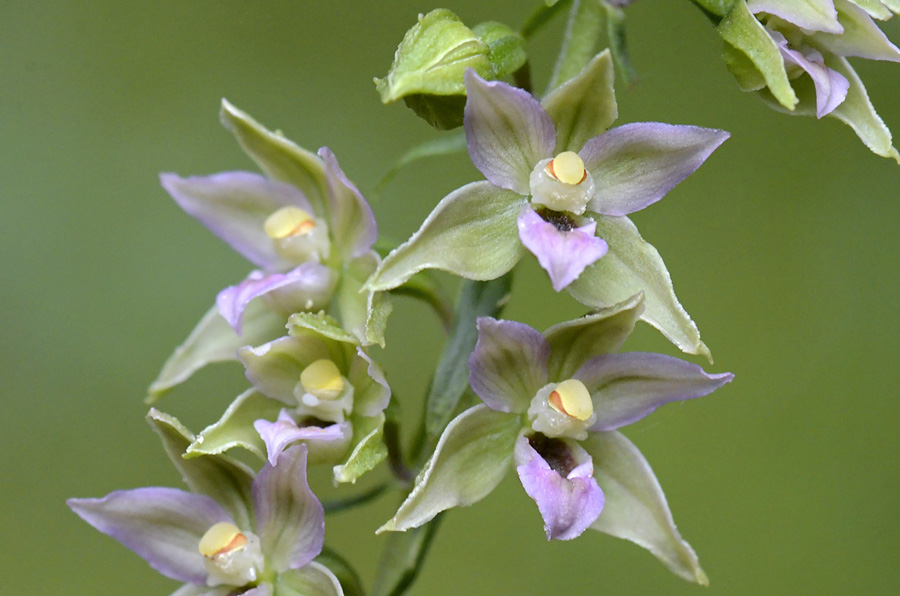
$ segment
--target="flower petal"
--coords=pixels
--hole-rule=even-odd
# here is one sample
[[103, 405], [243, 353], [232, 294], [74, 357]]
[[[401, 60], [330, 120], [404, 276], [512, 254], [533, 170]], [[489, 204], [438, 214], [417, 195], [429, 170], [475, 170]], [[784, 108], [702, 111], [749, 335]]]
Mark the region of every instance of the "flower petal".
[[290, 570], [280, 575], [276, 581], [275, 589], [277, 596], [343, 596], [344, 592], [336, 576], [325, 566], [313, 561], [302, 568]]
[[285, 310], [289, 313], [304, 310], [312, 310], [327, 303], [334, 285], [334, 273], [330, 268], [315, 262], [307, 262], [286, 273], [275, 273], [267, 275], [260, 271], [254, 271], [240, 284], [226, 288], [218, 294], [216, 301], [220, 313], [237, 333], [240, 334], [244, 310], [253, 299], [280, 290], [286, 293], [274, 297], [279, 310]]
[[260, 392], [287, 405], [296, 406], [297, 400], [294, 394], [294, 390], [304, 369], [315, 361], [322, 359], [332, 359], [327, 343], [321, 338], [312, 333], [302, 336], [286, 336], [257, 347], [245, 346], [239, 350], [239, 357], [245, 367], [246, 376]]
[[306, 473], [307, 459], [307, 448], [299, 444], [282, 452], [276, 465], [266, 464], [260, 471], [253, 484], [253, 495], [257, 513], [258, 529], [262, 551], [274, 571], [278, 573], [305, 566], [321, 552], [324, 539], [324, 508], [308, 486]]
[[800, 28], [812, 31], [820, 31], [839, 34], [843, 32], [843, 28], [838, 21], [833, 0], [747, 0], [746, 5], [753, 14], [763, 12], [777, 16], [795, 25]]
[[580, 443], [592, 457], [595, 470], [595, 476], [606, 497], [605, 508], [591, 528], [620, 538], [629, 540], [648, 550], [664, 563], [672, 572], [689, 581], [704, 585], [708, 585], [708, 578], [700, 567], [696, 555], [688, 543], [683, 540], [675, 525], [663, 492], [651, 468], [638, 449], [625, 437], [617, 432], [591, 433], [588, 439]]
[[250, 389], [241, 394], [231, 403], [217, 422], [205, 428], [187, 449], [186, 457], [193, 457], [215, 455], [236, 447], [242, 447], [265, 460], [265, 446], [252, 424], [259, 418], [274, 418], [282, 407], [282, 403], [261, 394], [255, 389]]
[[670, 402], [697, 398], [708, 394], [731, 381], [735, 375], [730, 373], [710, 374], [695, 364], [665, 355], [653, 353], [632, 352], [627, 353], [596, 356], [584, 364], [575, 374], [575, 378], [583, 382], [592, 395], [597, 420], [590, 430], [612, 430], [634, 422], [650, 414], [660, 406]]
[[232, 586], [220, 586], [213, 588], [204, 585], [186, 584], [173, 593], [169, 596], [229, 596], [233, 593], [234, 587]]
[[512, 457], [516, 438], [523, 426], [518, 416], [495, 411], [481, 403], [463, 412], [448, 424], [438, 443], [434, 453], [416, 480], [416, 485], [392, 519], [375, 532], [404, 531], [425, 524], [442, 511], [453, 507], [470, 505], [482, 499], [498, 485], [505, 475]]
[[148, 487], [114, 492], [100, 499], [69, 499], [66, 504], [79, 516], [98, 530], [112, 537], [142, 557], [158, 572], [173, 579], [194, 584], [205, 584], [207, 573], [198, 547], [200, 539], [215, 523], [232, 521], [224, 509], [208, 496], [195, 494], [176, 489]]
[[335, 483], [354, 483], [364, 474], [373, 469], [388, 456], [387, 448], [383, 440], [383, 431], [385, 416], [382, 412], [375, 416], [369, 417], [353, 417], [353, 436], [350, 441], [353, 448], [342, 463], [333, 467], [333, 474]]
[[237, 351], [239, 347], [249, 344], [256, 345], [272, 340], [283, 332], [285, 319], [272, 311], [261, 301], [250, 302], [244, 311], [242, 335], [238, 335], [220, 314], [217, 306], [213, 306], [203, 317], [182, 345], [178, 347], [165, 363], [157, 378], [148, 389], [147, 403], [152, 404], [174, 387], [190, 378], [193, 373], [211, 363], [237, 360]]
[[311, 207], [302, 192], [292, 185], [268, 179], [258, 174], [238, 171], [221, 173], [206, 177], [199, 176], [183, 178], [171, 173], [160, 174], [160, 183], [181, 208], [226, 242], [235, 250], [255, 265], [268, 270], [284, 269], [292, 265], [276, 253], [274, 242], [264, 232], [264, 222], [270, 215], [281, 207], [291, 205], [311, 212]]
[[843, 34], [817, 33], [811, 36], [817, 47], [824, 48], [838, 56], [853, 57], [900, 62], [900, 50], [894, 45], [866, 12], [857, 6], [845, 0], [835, 0], [835, 5], [838, 11], [838, 19], [844, 29]]
[[552, 156], [556, 141], [555, 127], [549, 116], [535, 99], [528, 93], [500, 81], [486, 81], [473, 70], [467, 69], [465, 75], [467, 98], [465, 109], [464, 122], [469, 153], [474, 165], [493, 185], [525, 195], [530, 194], [529, 177], [534, 166], [541, 160]]
[[587, 170], [594, 178], [596, 189], [587, 209], [606, 215], [620, 216], [640, 210], [657, 201], [698, 168], [730, 135], [724, 131], [693, 126], [674, 125], [659, 123], [632, 123], [613, 129], [588, 141], [580, 153]]
[[572, 446], [574, 450], [582, 452], [585, 460], [576, 467], [565, 477], [551, 468], [544, 458], [531, 446], [526, 436], [522, 436], [516, 441], [515, 456], [518, 475], [526, 492], [537, 504], [544, 522], [544, 527], [547, 539], [570, 540], [579, 536], [596, 520], [604, 506], [604, 495], [593, 476], [593, 466], [589, 456], [577, 446]]
[[521, 212], [517, 220], [520, 240], [525, 247], [536, 256], [541, 266], [549, 275], [554, 289], [558, 292], [577, 279], [584, 269], [605, 255], [608, 250], [607, 243], [594, 235], [596, 225], [593, 221], [586, 225], [566, 231], [559, 231], [554, 224], [546, 221], [531, 208], [526, 206]]
[[614, 70], [609, 49], [596, 55], [586, 67], [576, 76], [568, 80], [548, 94], [541, 103], [556, 126], [556, 142], [555, 153], [566, 151], [579, 151], [589, 139], [602, 133], [614, 122], [618, 115], [614, 87]]
[[675, 295], [671, 279], [664, 263], [655, 248], [643, 240], [632, 222], [626, 217], [611, 217], [597, 216], [598, 235], [606, 239], [611, 249], [605, 257], [586, 269], [579, 278], [567, 288], [571, 295], [583, 304], [597, 308], [605, 308], [625, 300], [639, 292], [644, 292], [645, 306], [642, 319], [657, 328], [682, 351], [693, 354], [699, 354], [710, 358], [709, 350], [701, 340], [698, 329]]
[[445, 196], [426, 219], [418, 231], [405, 243], [389, 254], [366, 284], [366, 289], [381, 291], [396, 288], [422, 269], [442, 269], [468, 279], [479, 280], [495, 279], [512, 269], [524, 253], [514, 221], [526, 202], [525, 198], [516, 193], [501, 189], [488, 182], [483, 181], [468, 184]]
[[324, 427], [312, 426], [298, 426], [293, 417], [286, 409], [282, 409], [276, 421], [272, 422], [265, 419], [254, 420], [253, 426], [259, 434], [265, 444], [269, 465], [276, 465], [279, 455], [291, 444], [301, 440], [308, 447], [310, 463], [317, 463], [339, 457], [347, 450], [352, 432], [349, 423], [333, 424]]
[[571, 321], [560, 323], [546, 330], [543, 334], [551, 348], [548, 366], [549, 378], [560, 381], [568, 379], [589, 359], [597, 355], [617, 352], [631, 333], [644, 308], [643, 294], [639, 293], [616, 305]]
[[787, 41], [781, 33], [773, 31], [772, 34], [779, 46], [786, 62], [799, 66], [811, 77], [816, 89], [816, 114], [819, 119], [831, 112], [846, 99], [849, 83], [843, 75], [825, 66], [823, 57], [818, 51], [812, 50], [805, 55], [798, 51], [790, 49]]
[[330, 223], [332, 236], [338, 249], [351, 258], [361, 257], [369, 251], [377, 238], [377, 225], [371, 208], [357, 188], [345, 175], [332, 151], [327, 147], [321, 147], [318, 152], [325, 165], [325, 173], [329, 188]]
[[468, 360], [469, 368], [469, 384], [486, 405], [495, 411], [521, 413], [526, 411], [536, 392], [548, 382], [547, 363], [550, 353], [550, 347], [541, 333], [523, 323], [480, 317], [477, 321], [478, 338], [474, 349]]
[[355, 389], [354, 400], [354, 412], [362, 416], [375, 416], [381, 413], [387, 406], [390, 400], [391, 392], [381, 368], [359, 345], [356, 350], [356, 356], [352, 359], [348, 375], [348, 379]]

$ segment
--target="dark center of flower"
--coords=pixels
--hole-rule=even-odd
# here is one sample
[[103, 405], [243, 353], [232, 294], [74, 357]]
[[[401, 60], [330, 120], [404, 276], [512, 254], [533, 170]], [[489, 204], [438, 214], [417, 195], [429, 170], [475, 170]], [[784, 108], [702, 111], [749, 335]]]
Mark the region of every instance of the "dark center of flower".
[[541, 208], [536, 211], [541, 218], [555, 226], [560, 232], [567, 232], [577, 227], [577, 224], [572, 220], [570, 216], [563, 212], [553, 210], [546, 208]]
[[334, 422], [325, 421], [314, 416], [306, 416], [297, 421], [297, 425], [302, 428], [315, 427], [320, 428], [324, 428], [330, 426], [334, 424]]
[[538, 452], [552, 469], [563, 477], [567, 477], [570, 472], [578, 465], [574, 458], [568, 445], [562, 440], [547, 437], [541, 433], [536, 433], [528, 437], [529, 443], [533, 449]]

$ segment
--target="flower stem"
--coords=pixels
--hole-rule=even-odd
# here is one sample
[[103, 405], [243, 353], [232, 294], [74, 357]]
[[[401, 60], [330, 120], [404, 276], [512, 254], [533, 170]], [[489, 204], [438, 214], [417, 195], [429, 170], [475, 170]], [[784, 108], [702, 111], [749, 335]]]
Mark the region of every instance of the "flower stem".
[[561, 49], [554, 70], [548, 90], [551, 90], [578, 74], [588, 63], [594, 55], [596, 46], [601, 34], [604, 16], [604, 10], [600, 0], [574, 0], [570, 11]]

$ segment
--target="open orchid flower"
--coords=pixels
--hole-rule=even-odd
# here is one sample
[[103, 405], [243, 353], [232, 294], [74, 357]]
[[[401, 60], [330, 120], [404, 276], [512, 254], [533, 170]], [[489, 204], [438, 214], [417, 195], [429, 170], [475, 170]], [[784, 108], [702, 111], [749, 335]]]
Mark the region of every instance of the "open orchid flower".
[[187, 450], [188, 457], [220, 453], [233, 447], [243, 447], [274, 464], [288, 445], [300, 443], [308, 447], [310, 464], [334, 464], [335, 482], [352, 482], [379, 463], [387, 454], [381, 435], [385, 419], [383, 412], [389, 401], [391, 393], [381, 369], [367, 354], [357, 340], [323, 316], [305, 313], [292, 316], [288, 325], [289, 335], [256, 347], [246, 345], [237, 351], [254, 388], [240, 395], [226, 411], [220, 420], [203, 431]]
[[708, 374], [694, 364], [656, 353], [616, 353], [632, 330], [642, 307], [641, 295], [610, 309], [552, 327], [542, 334], [524, 324], [485, 318], [478, 319], [478, 341], [469, 361], [471, 387], [484, 402], [461, 413], [447, 427], [408, 498], [382, 530], [404, 531], [422, 525], [447, 508], [469, 505], [486, 496], [501, 481], [512, 462], [527, 494], [537, 503], [548, 539], [570, 540], [589, 528], [634, 541], [652, 552], [675, 573], [691, 581], [707, 582], [693, 551], [677, 531], [660, 486], [643, 456], [617, 429], [645, 417], [666, 403], [704, 396], [732, 380], [732, 374]]
[[193, 492], [170, 488], [151, 487], [117, 491], [98, 499], [70, 499], [66, 502], [73, 511], [95, 528], [117, 540], [142, 557], [161, 574], [186, 584], [174, 594], [180, 596], [272, 596], [301, 593], [312, 596], [343, 595], [340, 583], [329, 569], [314, 561], [322, 549], [324, 537], [324, 509], [307, 484], [306, 471], [307, 452], [305, 446], [295, 446], [283, 452], [275, 465], [266, 464], [254, 478], [250, 470], [235, 461], [220, 456], [193, 463], [175, 460], [191, 437], [173, 418], [151, 410], [150, 419]]
[[724, 58], [744, 91], [762, 91], [762, 97], [776, 109], [794, 114], [835, 117], [850, 125], [870, 150], [879, 155], [900, 161], [900, 155], [893, 146], [891, 134], [871, 104], [864, 86], [846, 57], [900, 62], [900, 51], [875, 24], [872, 18], [887, 19], [900, 10], [900, 4], [894, 0], [883, 2], [876, 0], [737, 0], [719, 25], [719, 30], [726, 42]]
[[488, 180], [467, 185], [445, 196], [410, 240], [390, 253], [366, 285], [372, 290], [396, 288], [417, 271], [428, 268], [444, 269], [471, 280], [494, 279], [510, 270], [527, 250], [536, 256], [557, 291], [567, 288], [576, 299], [592, 307], [607, 307], [641, 291], [647, 296], [646, 318], [685, 352], [709, 354], [693, 322], [675, 298], [667, 270], [657, 252], [640, 237], [627, 215], [651, 205], [697, 169], [728, 136], [728, 132], [712, 129], [656, 123], [632, 123], [606, 131], [617, 115], [611, 58], [607, 50], [596, 57], [579, 75], [563, 84], [540, 102], [524, 91], [499, 81], [487, 82], [471, 70], [466, 72], [465, 130], [470, 158]]
[[370, 316], [374, 310], [389, 308], [383, 296], [360, 292], [363, 282], [376, 268], [380, 259], [372, 247], [378, 233], [370, 206], [344, 173], [331, 150], [323, 146], [315, 156], [276, 133], [269, 132], [246, 115], [223, 100], [222, 120], [265, 172], [266, 176], [248, 172], [227, 172], [210, 176], [182, 178], [174, 174], [161, 174], [161, 182], [175, 202], [257, 267], [243, 282], [220, 291], [215, 306], [166, 365], [150, 390], [151, 400], [191, 375], [194, 371], [209, 362], [236, 358], [237, 347], [273, 339], [284, 326], [289, 314], [326, 309], [339, 319], [344, 329], [356, 335], [364, 343], [383, 343], [382, 331], [373, 326]]

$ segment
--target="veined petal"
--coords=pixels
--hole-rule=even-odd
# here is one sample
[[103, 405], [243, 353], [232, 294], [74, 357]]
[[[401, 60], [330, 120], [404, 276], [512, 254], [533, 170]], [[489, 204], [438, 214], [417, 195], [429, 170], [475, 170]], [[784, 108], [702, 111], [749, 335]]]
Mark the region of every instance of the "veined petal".
[[313, 561], [302, 568], [290, 570], [279, 575], [275, 587], [275, 593], [279, 596], [343, 596], [344, 592], [336, 576], [325, 566]]
[[853, 57], [900, 62], [900, 50], [892, 43], [864, 10], [847, 0], [835, 0], [840, 22], [844, 29], [844, 33], [840, 35], [825, 33], [816, 33], [810, 37], [815, 45], [839, 56]]
[[297, 406], [294, 390], [304, 369], [317, 360], [330, 359], [331, 354], [325, 342], [313, 334], [299, 336], [286, 336], [257, 347], [245, 346], [239, 350], [239, 358], [244, 364], [247, 378], [262, 393], [287, 405]]
[[595, 236], [596, 223], [591, 222], [583, 226], [566, 231], [561, 231], [552, 223], [546, 221], [530, 207], [524, 207], [517, 220], [520, 240], [525, 247], [536, 256], [541, 267], [548, 273], [553, 287], [558, 293], [579, 277], [585, 268], [604, 256], [608, 250], [607, 242]]
[[323, 461], [331, 458], [323, 457], [326, 453], [336, 458], [343, 454], [348, 447], [352, 431], [349, 423], [333, 424], [324, 427], [314, 426], [298, 426], [291, 415], [287, 410], [282, 409], [276, 421], [272, 422], [264, 419], [256, 420], [253, 424], [266, 446], [267, 456], [269, 464], [273, 466], [277, 463], [279, 455], [291, 444], [302, 440], [309, 450], [309, 457], [312, 464], [316, 459]]
[[849, 86], [849, 81], [841, 74], [825, 66], [823, 57], [818, 51], [812, 50], [805, 54], [789, 48], [787, 41], [781, 33], [773, 30], [772, 34], [779, 46], [786, 63], [795, 64], [804, 70], [811, 78], [816, 88], [816, 114], [819, 119], [831, 112], [846, 99]]
[[546, 330], [543, 334], [551, 348], [548, 365], [549, 379], [560, 380], [569, 379], [586, 361], [597, 355], [617, 352], [631, 333], [644, 308], [643, 293], [638, 293], [623, 302], [568, 322], [558, 324]]
[[900, 11], [900, 3], [897, 3], [897, 0], [849, 0], [854, 4], [866, 12], [873, 18], [881, 20], [889, 20], [893, 15], [891, 5], [893, 2], [894, 12]]
[[244, 310], [253, 299], [280, 290], [291, 289], [288, 294], [275, 301], [278, 307], [289, 312], [304, 310], [311, 310], [324, 305], [334, 284], [334, 274], [331, 269], [316, 262], [307, 262], [286, 273], [273, 273], [267, 275], [260, 271], [254, 271], [240, 284], [226, 288], [218, 294], [216, 301], [220, 313], [237, 333], [240, 335]]
[[265, 446], [252, 424], [259, 418], [274, 418], [282, 406], [281, 402], [268, 398], [254, 389], [249, 389], [237, 397], [228, 407], [218, 421], [204, 429], [187, 449], [185, 457], [194, 457], [216, 455], [236, 447], [243, 447], [260, 458], [265, 460]]
[[609, 49], [596, 55], [586, 67], [576, 76], [568, 80], [548, 94], [541, 102], [555, 125], [556, 131], [556, 144], [555, 153], [566, 151], [579, 151], [589, 139], [603, 133], [617, 118], [617, 105], [614, 90], [614, 70]]
[[612, 430], [634, 422], [648, 415], [660, 406], [670, 402], [697, 398], [708, 394], [732, 380], [734, 375], [730, 373], [710, 374], [695, 364], [661, 354], [632, 352], [597, 356], [588, 361], [575, 373], [574, 378], [582, 381], [591, 393], [597, 420], [590, 430]]
[[198, 176], [183, 178], [171, 173], [160, 174], [160, 183], [181, 208], [226, 242], [235, 250], [255, 265], [268, 270], [284, 269], [292, 265], [276, 253], [275, 244], [264, 232], [264, 222], [272, 213], [284, 206], [295, 206], [310, 212], [312, 208], [302, 192], [292, 185], [268, 179], [258, 174], [247, 172], [227, 172], [205, 177]]
[[843, 28], [838, 21], [833, 0], [747, 0], [746, 4], [750, 11], [755, 14], [763, 12], [776, 16], [804, 29], [839, 34], [843, 32]]
[[589, 438], [581, 444], [592, 457], [595, 470], [595, 476], [606, 498], [604, 509], [591, 528], [611, 535], [629, 540], [648, 550], [664, 563], [672, 572], [689, 581], [704, 585], [708, 585], [708, 579], [700, 566], [696, 555], [688, 543], [683, 540], [676, 527], [661, 487], [648, 463], [637, 448], [626, 437], [615, 431], [590, 434]]
[[468, 360], [469, 368], [469, 383], [473, 390], [487, 406], [496, 411], [520, 413], [525, 412], [536, 392], [548, 382], [547, 363], [550, 353], [550, 347], [541, 333], [523, 323], [480, 317], [477, 321], [478, 340]]
[[516, 439], [522, 427], [520, 416], [494, 411], [482, 403], [462, 412], [445, 429], [431, 458], [417, 478], [415, 487], [390, 521], [378, 529], [376, 533], [387, 531], [405, 531], [425, 524], [440, 512], [453, 507], [470, 505], [482, 499], [498, 485], [508, 471]]
[[388, 255], [366, 284], [368, 290], [383, 291], [398, 287], [418, 271], [425, 269], [442, 269], [468, 279], [479, 280], [494, 279], [509, 271], [520, 259], [524, 250], [518, 237], [516, 217], [528, 200], [517, 193], [499, 188], [488, 181], [467, 184], [444, 197], [426, 219], [418, 231], [406, 242]]
[[587, 170], [594, 178], [596, 189], [587, 209], [606, 215], [620, 216], [640, 210], [657, 201], [698, 168], [730, 135], [724, 131], [693, 126], [674, 125], [659, 123], [632, 123], [613, 129], [588, 141], [580, 153]]
[[541, 160], [552, 156], [556, 141], [556, 134], [552, 120], [538, 102], [530, 94], [500, 81], [485, 81], [473, 69], [467, 69], [465, 75], [467, 98], [465, 109], [464, 122], [469, 153], [474, 164], [490, 182], [499, 187], [514, 191], [521, 195], [530, 194], [529, 177], [534, 166]]
[[205, 584], [207, 573], [198, 547], [200, 540], [207, 530], [216, 523], [232, 521], [223, 508], [208, 496], [195, 494], [176, 489], [150, 487], [130, 490], [116, 491], [100, 499], [69, 499], [66, 504], [78, 515], [96, 529], [112, 537], [142, 557], [158, 572], [173, 579], [194, 584]]
[[576, 445], [568, 445], [572, 451], [571, 458], [582, 461], [564, 476], [559, 471], [552, 469], [545, 459], [531, 446], [527, 437], [522, 436], [516, 441], [515, 454], [518, 475], [526, 492], [537, 504], [543, 520], [547, 539], [570, 540], [579, 536], [594, 523], [604, 506], [604, 495], [593, 475], [593, 466], [590, 456]]
[[330, 225], [335, 244], [340, 250], [351, 258], [361, 257], [369, 251], [377, 238], [377, 225], [371, 208], [357, 188], [345, 175], [332, 151], [327, 147], [321, 147], [318, 152], [325, 165], [325, 174], [329, 185]]
[[354, 412], [362, 416], [377, 416], [386, 408], [390, 400], [391, 392], [381, 367], [365, 352], [363, 348], [358, 346], [356, 350], [356, 357], [352, 359], [348, 375], [348, 379], [355, 388], [354, 401]]
[[258, 523], [258, 531], [262, 550], [272, 569], [278, 573], [302, 567], [311, 562], [321, 551], [324, 539], [324, 508], [308, 486], [306, 473], [307, 459], [307, 448], [299, 444], [282, 452], [276, 465], [266, 464], [260, 471], [253, 483], [253, 494]]

